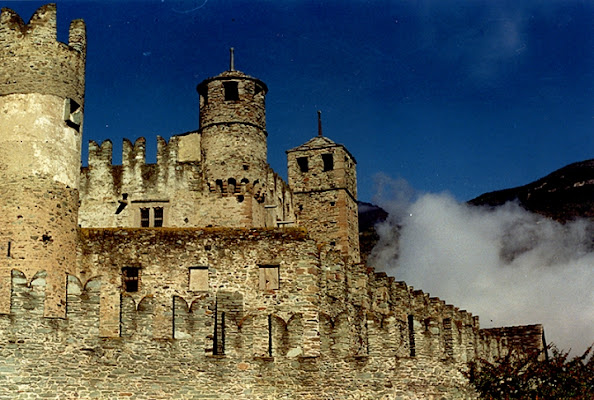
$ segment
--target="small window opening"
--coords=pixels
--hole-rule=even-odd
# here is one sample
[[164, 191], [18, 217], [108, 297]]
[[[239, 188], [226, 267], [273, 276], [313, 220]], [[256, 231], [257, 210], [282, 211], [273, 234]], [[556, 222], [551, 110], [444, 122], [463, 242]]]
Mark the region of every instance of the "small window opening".
[[162, 227], [163, 225], [163, 208], [161, 207], [156, 207], [152, 210], [154, 210], [154, 227]]
[[261, 290], [279, 290], [279, 265], [259, 265], [259, 285]]
[[238, 83], [239, 82], [234, 82], [230, 81], [232, 82], [223, 82], [224, 89], [225, 95], [225, 100], [228, 101], [235, 101], [239, 100]]
[[150, 225], [150, 209], [148, 208], [142, 208], [140, 209], [141, 219], [141, 227], [149, 227]]
[[335, 241], [331, 241], [330, 244], [331, 246], [335, 246], [336, 244], [336, 242]]
[[78, 131], [82, 122], [82, 113], [81, 106], [75, 101], [71, 99], [67, 98], [64, 103], [64, 119], [67, 125], [77, 130]]
[[453, 344], [452, 327], [452, 323], [451, 318], [444, 318], [443, 322], [444, 334], [444, 338], [445, 352], [447, 356], [452, 357], [453, 357]]
[[11, 241], [8, 241], [7, 246], [7, 257], [10, 258], [11, 256]]
[[245, 198], [244, 199], [244, 195], [238, 195], [236, 198], [239, 203], [243, 202]]
[[335, 206], [336, 203], [333, 201], [331, 201], [330, 204], [330, 206]]
[[123, 285], [125, 292], [137, 292], [139, 289], [139, 267], [122, 267], [122, 279]]
[[255, 86], [255, 90], [254, 94], [256, 95], [262, 92], [263, 91], [263, 87], [260, 85], [256, 83]]
[[410, 355], [411, 357], [415, 357], [416, 353], [415, 347], [414, 330], [414, 316], [412, 315], [408, 315], [408, 323], [409, 343]]
[[214, 332], [213, 355], [225, 355], [225, 312], [218, 312], [218, 302], [215, 306], [215, 317]]
[[308, 172], [309, 168], [308, 163], [308, 158], [306, 157], [298, 157], [297, 160], [297, 162], [301, 172], [303, 173]]
[[242, 166], [244, 171], [248, 171], [249, 169], [249, 164], [243, 164]]
[[228, 181], [228, 188], [227, 186], [228, 193], [235, 193], [236, 185], [236, 180], [233, 178], [229, 178]]
[[272, 322], [272, 315], [269, 314], [268, 317], [268, 356], [271, 357], [272, 357], [273, 353], [273, 347]]
[[333, 155], [329, 153], [327, 154], [322, 154], [322, 158], [324, 167], [323, 171], [329, 171], [333, 170], [334, 166], [333, 159]]
[[223, 185], [222, 180], [219, 179], [218, 181], [217, 179], [215, 183], [217, 192], [222, 193], [223, 191]]

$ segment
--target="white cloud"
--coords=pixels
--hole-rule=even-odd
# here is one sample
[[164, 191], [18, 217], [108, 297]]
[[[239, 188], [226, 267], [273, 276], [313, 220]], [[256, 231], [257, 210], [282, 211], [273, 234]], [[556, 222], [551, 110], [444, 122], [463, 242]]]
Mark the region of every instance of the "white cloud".
[[[385, 195], [377, 202], [389, 211], [396, 210], [396, 214], [377, 227], [381, 240], [374, 250], [370, 262], [377, 268], [409, 284], [479, 316], [482, 327], [517, 325], [540, 323], [544, 324], [547, 341], [567, 350], [571, 348], [580, 354], [594, 341], [594, 253], [591, 248], [593, 227], [590, 222], [580, 221], [563, 225], [526, 211], [514, 203], [492, 210], [458, 203], [449, 195], [426, 194], [405, 206], [400, 198], [391, 203]], [[400, 181], [395, 187], [409, 187]]]

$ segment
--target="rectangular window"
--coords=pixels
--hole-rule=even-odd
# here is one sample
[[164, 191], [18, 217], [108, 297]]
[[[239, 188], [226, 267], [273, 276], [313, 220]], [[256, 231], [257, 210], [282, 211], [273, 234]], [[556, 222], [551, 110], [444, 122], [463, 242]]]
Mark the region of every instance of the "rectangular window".
[[323, 171], [328, 171], [333, 170], [334, 166], [333, 161], [333, 155], [329, 153], [327, 154], [322, 154], [322, 158], [324, 167]]
[[141, 227], [149, 227], [150, 225], [150, 209], [148, 208], [142, 208], [140, 209], [141, 219]]
[[298, 157], [297, 160], [297, 162], [301, 172], [303, 173], [308, 172], [309, 169], [308, 164], [308, 158], [306, 157]]
[[163, 225], [163, 208], [161, 207], [156, 207], [153, 209], [154, 215], [154, 227], [162, 227]]
[[140, 227], [164, 227], [164, 207], [157, 206], [159, 207], [144, 207], [140, 208]]
[[126, 292], [137, 292], [139, 289], [139, 267], [122, 267], [122, 279], [123, 287]]
[[226, 102], [227, 101], [235, 101], [239, 100], [238, 86], [238, 82], [234, 82], [230, 81], [232, 82], [223, 82], [224, 92]]
[[189, 291], [208, 291], [209, 287], [208, 273], [209, 271], [207, 266], [200, 266], [196, 267], [189, 267]]
[[279, 289], [279, 265], [259, 265], [259, 285], [261, 290], [275, 290]]
[[415, 346], [414, 329], [414, 316], [412, 315], [408, 315], [408, 323], [409, 343], [410, 356], [415, 358], [416, 352]]

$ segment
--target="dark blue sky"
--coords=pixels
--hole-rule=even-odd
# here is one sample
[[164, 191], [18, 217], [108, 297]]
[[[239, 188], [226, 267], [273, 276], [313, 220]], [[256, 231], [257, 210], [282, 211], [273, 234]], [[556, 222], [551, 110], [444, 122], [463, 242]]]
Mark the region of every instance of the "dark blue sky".
[[[198, 129], [198, 97], [194, 88], [202, 80], [228, 69], [228, 47], [235, 46], [236, 68], [269, 84], [267, 103], [269, 161], [275, 170], [286, 177], [285, 150], [302, 144], [317, 133], [316, 109], [323, 110], [324, 134], [349, 148], [358, 161], [359, 199], [369, 201], [375, 192], [374, 177], [379, 172], [405, 179], [420, 192], [449, 192], [459, 200], [467, 200], [485, 192], [527, 183], [569, 163], [594, 157], [594, 2], [574, 0], [537, 0], [315, 1], [204, 0], [175, 2], [165, 1], [58, 2], [59, 39], [66, 42], [69, 20], [82, 17], [87, 22], [88, 46], [87, 79], [83, 153], [88, 140], [112, 139], [119, 163], [122, 138], [146, 137], [154, 155], [156, 135], [166, 136]], [[2, 2], [27, 20], [43, 2]]]

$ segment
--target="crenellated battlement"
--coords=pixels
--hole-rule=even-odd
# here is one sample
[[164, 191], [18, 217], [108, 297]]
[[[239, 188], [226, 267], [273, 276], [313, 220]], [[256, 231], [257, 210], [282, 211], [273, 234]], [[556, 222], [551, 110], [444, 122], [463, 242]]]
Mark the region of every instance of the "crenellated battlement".
[[49, 4], [41, 7], [34, 13], [27, 25], [21, 17], [11, 9], [3, 8], [0, 17], [0, 95], [5, 95], [19, 93], [35, 93], [55, 95], [62, 98], [74, 100], [82, 108], [84, 101], [84, 94], [86, 46], [86, 29], [83, 20], [75, 20], [71, 22], [70, 27], [68, 44], [57, 41], [57, 33], [56, 4]]

